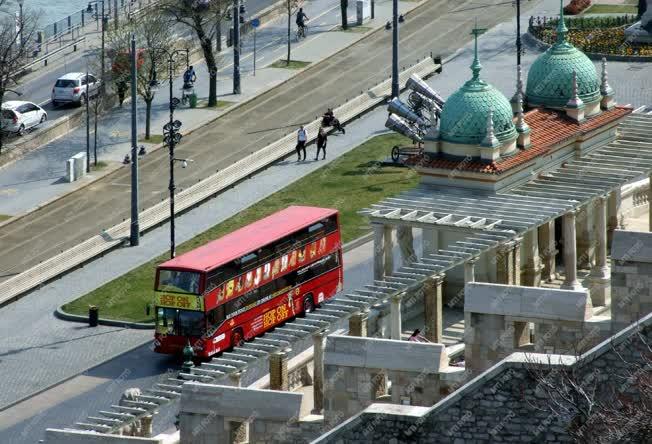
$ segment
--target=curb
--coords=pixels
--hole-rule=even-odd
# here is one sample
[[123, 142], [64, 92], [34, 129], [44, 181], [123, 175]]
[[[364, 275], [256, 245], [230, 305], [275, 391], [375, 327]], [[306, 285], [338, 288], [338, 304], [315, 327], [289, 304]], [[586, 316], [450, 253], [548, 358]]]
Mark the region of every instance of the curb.
[[[600, 61], [604, 58], [609, 61], [615, 61], [637, 63], [645, 63], [652, 62], [652, 56], [631, 56], [614, 54], [592, 53], [594, 52], [581, 51], [592, 60]], [[553, 46], [539, 39], [528, 31], [523, 34], [525, 42], [539, 50], [544, 51]]]
[[[99, 325], [112, 326], [134, 329], [154, 329], [155, 324], [151, 323], [140, 323], [101, 318], [98, 321]], [[54, 312], [55, 317], [62, 320], [70, 322], [88, 323], [88, 317], [86, 316], [71, 314], [64, 311], [61, 304]], [[373, 238], [373, 233], [368, 233], [343, 245], [342, 249], [344, 253], [348, 252], [372, 240]]]

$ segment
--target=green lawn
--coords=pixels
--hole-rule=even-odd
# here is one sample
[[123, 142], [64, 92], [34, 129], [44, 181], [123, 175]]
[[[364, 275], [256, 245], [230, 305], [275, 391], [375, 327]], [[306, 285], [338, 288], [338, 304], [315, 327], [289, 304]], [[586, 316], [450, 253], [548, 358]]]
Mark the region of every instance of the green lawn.
[[[232, 104], [234, 102], [230, 101], [218, 100], [215, 106], [209, 107], [212, 108], [220, 108], [225, 107]], [[198, 101], [197, 107], [200, 108], [208, 108], [208, 101], [207, 99], [203, 99]]]
[[159, 144], [163, 142], [163, 135], [161, 134], [150, 134], [150, 138], [146, 140], [144, 134], [140, 135], [137, 142], [155, 144]]
[[638, 10], [637, 6], [633, 5], [621, 5], [599, 4], [592, 4], [583, 14], [606, 14], [610, 13], [627, 14], [636, 14]]
[[10, 218], [14, 216], [9, 215], [1, 214], [0, 215], [0, 222], [1, 222]]
[[291, 60], [289, 65], [286, 63], [287, 59], [280, 59], [268, 66], [274, 68], [297, 69], [301, 69], [309, 65], [312, 62], [301, 61], [295, 60]]
[[341, 28], [343, 27], [338, 28], [339, 31], [348, 32], [361, 33], [365, 33], [373, 28], [369, 27], [363, 26], [351, 26], [349, 25], [346, 30]]
[[[341, 225], [343, 241], [348, 242], [370, 231], [365, 217], [358, 215], [357, 211], [382, 199], [415, 186], [418, 180], [418, 175], [408, 168], [384, 166], [379, 162], [389, 155], [392, 146], [407, 144], [407, 139], [398, 135], [391, 134], [376, 137], [294, 183], [179, 246], [177, 250], [179, 254], [201, 245], [290, 205], [296, 204], [338, 208], [341, 214]], [[64, 306], [64, 310], [70, 313], [86, 315], [89, 305], [97, 305], [100, 310], [100, 317], [142, 322], [152, 322], [154, 313], [148, 316], [145, 312], [146, 305], [152, 301], [153, 295], [154, 268], [169, 257], [165, 254], [100, 287], [92, 292]], [[307, 159], [312, 159], [316, 148], [310, 146]]]
[[105, 169], [108, 165], [108, 163], [103, 161], [98, 161], [96, 166], [95, 162], [91, 163], [91, 170], [95, 171], [99, 171]]

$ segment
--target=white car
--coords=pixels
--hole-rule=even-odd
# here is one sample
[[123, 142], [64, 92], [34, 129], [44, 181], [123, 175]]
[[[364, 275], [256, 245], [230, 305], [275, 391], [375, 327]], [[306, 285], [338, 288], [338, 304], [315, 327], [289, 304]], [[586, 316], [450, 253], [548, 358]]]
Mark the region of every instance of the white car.
[[27, 130], [45, 122], [47, 119], [47, 113], [39, 106], [31, 102], [19, 101], [9, 101], [1, 104], [1, 125], [2, 131], [14, 133], [23, 136]]
[[53, 107], [63, 103], [75, 103], [80, 105], [85, 102], [86, 98], [95, 96], [98, 93], [100, 85], [100, 80], [93, 75], [89, 74], [88, 76], [84, 73], [68, 73], [56, 81], [52, 91], [51, 98]]

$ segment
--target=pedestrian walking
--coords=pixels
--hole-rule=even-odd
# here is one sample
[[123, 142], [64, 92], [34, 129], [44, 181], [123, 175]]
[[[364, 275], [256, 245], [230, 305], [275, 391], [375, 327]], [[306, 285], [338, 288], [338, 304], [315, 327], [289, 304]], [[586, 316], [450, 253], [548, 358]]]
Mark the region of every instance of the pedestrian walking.
[[119, 107], [122, 107], [122, 105], [124, 101], [126, 93], [128, 89], [127, 83], [123, 80], [120, 80], [117, 84], [117, 91], [119, 103]]
[[317, 138], [317, 150], [315, 160], [318, 160], [320, 151], [323, 150], [323, 155], [322, 160], [326, 159], [325, 158], [326, 152], [327, 138], [327, 134], [323, 127], [320, 127], [319, 130]]
[[[298, 157], [297, 161], [306, 160], [306, 151], [307, 133], [302, 124], [297, 133], [297, 141], [296, 150]], [[303, 153], [303, 160], [301, 157], [301, 153]]]

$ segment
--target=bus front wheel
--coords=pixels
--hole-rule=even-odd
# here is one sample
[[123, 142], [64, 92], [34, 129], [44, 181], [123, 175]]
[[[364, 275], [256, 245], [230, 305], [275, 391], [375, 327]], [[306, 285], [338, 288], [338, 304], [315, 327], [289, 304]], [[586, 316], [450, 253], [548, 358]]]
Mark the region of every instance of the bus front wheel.
[[312, 295], [308, 295], [304, 298], [303, 305], [303, 316], [305, 316], [305, 314], [310, 313], [314, 311], [315, 307]]
[[239, 347], [243, 345], [244, 345], [245, 339], [244, 341], [244, 336], [241, 330], [235, 330], [232, 334], [232, 342], [231, 340], [232, 347]]

